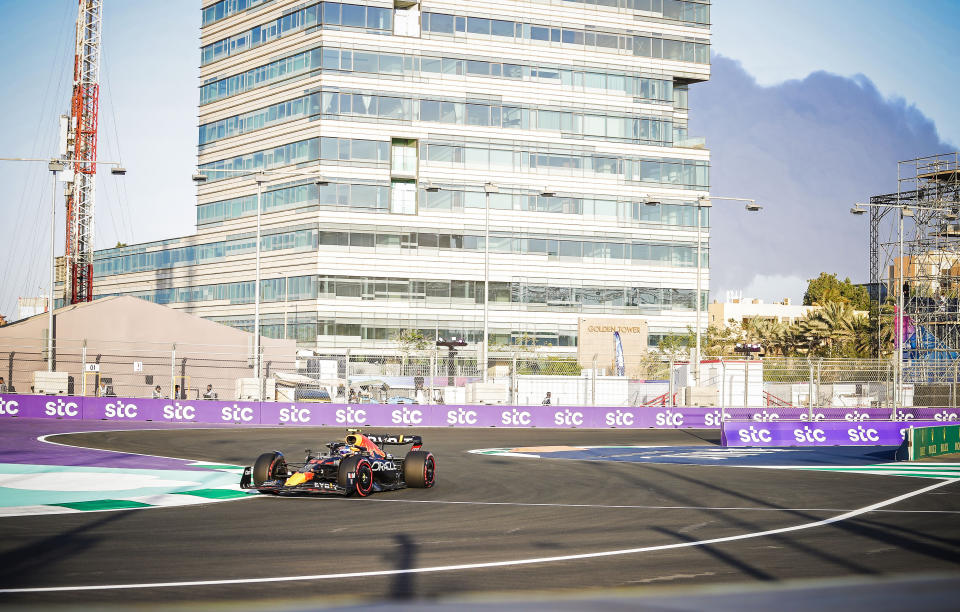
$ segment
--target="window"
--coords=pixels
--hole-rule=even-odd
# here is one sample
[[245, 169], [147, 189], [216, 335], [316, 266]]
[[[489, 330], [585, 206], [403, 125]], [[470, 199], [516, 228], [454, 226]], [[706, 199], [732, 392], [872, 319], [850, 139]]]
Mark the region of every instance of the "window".
[[393, 139], [391, 145], [391, 173], [395, 176], [415, 177], [417, 170], [417, 141], [406, 139]]
[[417, 189], [414, 181], [391, 181], [391, 188], [390, 212], [396, 214], [404, 214], [413, 215], [417, 214], [416, 198], [417, 194]]

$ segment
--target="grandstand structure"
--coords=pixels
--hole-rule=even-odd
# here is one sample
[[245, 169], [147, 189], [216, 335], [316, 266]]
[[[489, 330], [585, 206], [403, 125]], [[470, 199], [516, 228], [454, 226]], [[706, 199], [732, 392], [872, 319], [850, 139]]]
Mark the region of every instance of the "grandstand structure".
[[[893, 193], [870, 197], [870, 282], [877, 286], [885, 282], [889, 298], [896, 300], [903, 291], [903, 331], [897, 339], [903, 342], [904, 382], [929, 383], [956, 382], [960, 347], [960, 197], [960, 152], [915, 158], [898, 163], [898, 191]], [[902, 234], [900, 229], [901, 211], [903, 223]]]

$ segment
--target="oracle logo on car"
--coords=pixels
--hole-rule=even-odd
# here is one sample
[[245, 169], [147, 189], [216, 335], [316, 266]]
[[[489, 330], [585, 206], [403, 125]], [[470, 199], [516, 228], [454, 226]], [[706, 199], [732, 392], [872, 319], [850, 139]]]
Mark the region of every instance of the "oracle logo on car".
[[634, 425], [634, 415], [629, 412], [624, 412], [618, 409], [614, 412], [607, 412], [604, 417], [604, 421], [607, 426], [630, 426]]
[[415, 425], [423, 423], [423, 415], [422, 411], [415, 409], [409, 409], [403, 406], [403, 408], [392, 411], [391, 418], [393, 424], [410, 424]]
[[392, 461], [374, 461], [370, 463], [371, 467], [371, 470], [375, 472], [380, 471], [395, 471], [399, 468], [396, 463]]
[[850, 441], [855, 442], [878, 442], [880, 438], [877, 430], [872, 428], [865, 428], [859, 425], [856, 429], [852, 428], [847, 430]]
[[772, 441], [771, 431], [764, 429], [759, 429], [753, 426], [750, 426], [746, 429], [741, 429], [737, 432], [741, 442], [748, 443], [752, 442], [757, 443], [765, 442], [768, 443]]
[[0, 398], [0, 415], [7, 415], [14, 416], [19, 413], [19, 405], [18, 401], [14, 400], [5, 400], [2, 398]]
[[812, 429], [808, 426], [804, 426], [802, 429], [793, 429], [793, 434], [796, 441], [803, 443], [826, 442], [826, 435], [823, 429], [816, 428]]
[[133, 419], [137, 417], [138, 413], [138, 407], [134, 404], [124, 404], [123, 401], [119, 400], [115, 403], [107, 403], [105, 406], [105, 417], [108, 418]]
[[254, 416], [253, 408], [247, 407], [240, 408], [236, 403], [232, 407], [228, 406], [222, 408], [221, 413], [221, 418], [223, 421], [234, 422], [249, 422], [253, 420]]
[[572, 411], [569, 409], [565, 409], [562, 412], [557, 410], [554, 414], [554, 424], [558, 426], [567, 426], [578, 427], [583, 425], [584, 421], [584, 414], [578, 411]]
[[520, 411], [514, 408], [509, 411], [501, 411], [501, 421], [503, 425], [522, 426], [527, 426], [531, 425], [531, 413], [527, 411]]
[[172, 405], [164, 405], [163, 410], [163, 418], [169, 420], [184, 420], [189, 421], [194, 419], [196, 415], [196, 411], [194, 407], [190, 405], [183, 406], [178, 402], [176, 402]]
[[45, 404], [45, 416], [65, 417], [63, 416], [72, 417], [79, 416], [79, 406], [74, 402], [64, 402], [61, 398], [55, 401], [57, 402], [50, 401]]
[[366, 409], [356, 409], [348, 406], [347, 408], [337, 410], [335, 413], [335, 418], [337, 423], [341, 423], [362, 424], [366, 423], [367, 417]]
[[459, 408], [455, 410], [448, 410], [446, 414], [446, 421], [448, 425], [475, 425], [478, 421], [477, 413], [472, 410], [466, 410], [462, 408]]
[[280, 410], [279, 419], [281, 423], [309, 423], [311, 420], [311, 411], [307, 408], [302, 408], [298, 409], [295, 405], [288, 408], [283, 408]]

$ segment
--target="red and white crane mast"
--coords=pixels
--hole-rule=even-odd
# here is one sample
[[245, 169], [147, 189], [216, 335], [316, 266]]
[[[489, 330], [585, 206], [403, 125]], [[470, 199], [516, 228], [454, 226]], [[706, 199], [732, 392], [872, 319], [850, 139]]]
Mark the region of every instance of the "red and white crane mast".
[[67, 159], [72, 160], [73, 182], [66, 185], [66, 259], [65, 304], [92, 301], [93, 293], [94, 216], [99, 96], [99, 83], [102, 17], [102, 0], [79, 0], [79, 10], [76, 26], [76, 45], [70, 121], [68, 126]]

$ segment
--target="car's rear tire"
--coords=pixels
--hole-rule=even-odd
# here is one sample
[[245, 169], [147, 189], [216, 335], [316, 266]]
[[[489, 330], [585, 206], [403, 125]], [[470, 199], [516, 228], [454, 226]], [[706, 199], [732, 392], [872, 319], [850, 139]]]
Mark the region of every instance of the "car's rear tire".
[[[370, 495], [373, 491], [373, 474], [371, 465], [365, 458], [358, 456], [353, 456], [342, 460], [338, 469], [338, 484], [347, 489], [346, 494], [349, 496], [355, 493], [359, 496], [364, 497]], [[352, 484], [350, 474], [354, 474]]]
[[419, 488], [429, 488], [435, 485], [436, 477], [436, 464], [434, 456], [429, 451], [409, 451], [404, 459], [403, 469], [404, 479], [408, 487]]
[[253, 483], [255, 487], [259, 487], [265, 482], [287, 475], [287, 468], [283, 454], [276, 451], [261, 454], [254, 464], [252, 475]]

